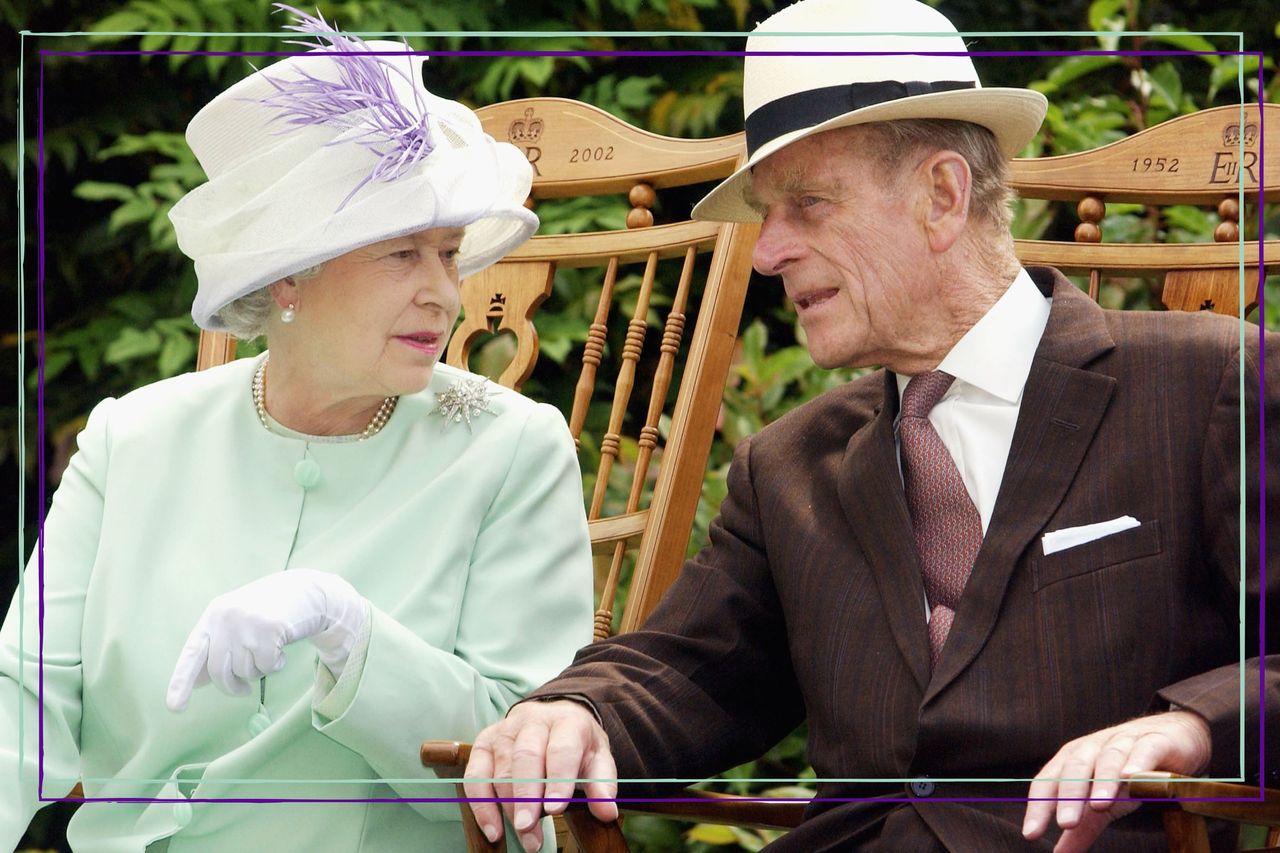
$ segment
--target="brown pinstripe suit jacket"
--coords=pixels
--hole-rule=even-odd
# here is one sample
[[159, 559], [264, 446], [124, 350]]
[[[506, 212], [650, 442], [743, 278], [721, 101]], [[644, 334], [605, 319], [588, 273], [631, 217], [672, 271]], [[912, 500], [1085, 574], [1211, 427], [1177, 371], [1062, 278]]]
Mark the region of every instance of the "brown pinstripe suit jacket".
[[[807, 717], [810, 759], [820, 779], [1028, 779], [1069, 739], [1175, 703], [1210, 718], [1214, 745], [1212, 775], [1239, 774], [1240, 324], [1209, 315], [1102, 311], [1053, 269], [1032, 269], [1032, 278], [1054, 302], [1031, 369], [997, 504], [938, 667], [930, 676], [921, 584], [897, 462], [893, 426], [898, 401], [892, 377], [877, 373], [811, 401], [738, 447], [709, 547], [693, 558], [643, 629], [583, 650], [567, 671], [534, 695], [583, 695], [593, 703], [609, 734], [621, 778], [703, 777], [754, 758]], [[882, 797], [870, 803], [815, 802], [804, 825], [779, 841], [778, 850], [1021, 850], [1021, 802], [938, 802], [947, 797], [1025, 797], [1028, 783], [937, 782], [927, 799], [903, 781], [862, 784], [833, 781], [819, 784], [819, 798]], [[1267, 589], [1259, 583], [1258, 334], [1250, 325], [1244, 348], [1246, 453], [1245, 656], [1280, 652], [1280, 606], [1274, 608], [1265, 639], [1257, 631], [1259, 598], [1280, 603], [1280, 529], [1267, 540]], [[1141, 526], [1046, 557], [1038, 539], [1047, 531], [1120, 517], [1136, 516]], [[1280, 369], [1268, 364], [1268, 520], [1280, 504]], [[1159, 849], [1157, 816], [1144, 809], [1108, 828], [1097, 849]], [[1246, 761], [1256, 773], [1258, 685], [1255, 659], [1249, 667]], [[1280, 713], [1280, 657], [1266, 679], [1269, 719]], [[1280, 723], [1268, 726], [1269, 765], [1280, 763]], [[1266, 342], [1280, 356], [1280, 335]]]

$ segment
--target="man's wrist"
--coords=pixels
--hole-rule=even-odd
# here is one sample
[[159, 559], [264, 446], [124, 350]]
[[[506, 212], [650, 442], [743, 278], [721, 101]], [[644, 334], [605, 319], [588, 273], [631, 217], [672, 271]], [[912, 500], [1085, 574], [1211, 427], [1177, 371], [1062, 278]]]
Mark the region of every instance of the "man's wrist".
[[1199, 758], [1198, 765], [1188, 770], [1186, 775], [1199, 775], [1209, 767], [1212, 756], [1212, 734], [1209, 721], [1199, 713], [1191, 709], [1172, 704], [1169, 712], [1188, 733], [1192, 749], [1191, 755]]
[[513, 709], [519, 705], [528, 702], [535, 702], [544, 703], [560, 701], [570, 701], [584, 707], [590, 712], [596, 723], [603, 728], [603, 721], [598, 711], [589, 698], [580, 694], [548, 694], [528, 697], [512, 705], [507, 713], [508, 717]]

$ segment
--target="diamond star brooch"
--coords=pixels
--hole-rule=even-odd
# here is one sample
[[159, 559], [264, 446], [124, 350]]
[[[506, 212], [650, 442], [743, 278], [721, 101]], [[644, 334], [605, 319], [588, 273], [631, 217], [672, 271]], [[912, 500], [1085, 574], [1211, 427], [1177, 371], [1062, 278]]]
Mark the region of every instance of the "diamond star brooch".
[[489, 406], [490, 397], [497, 395], [498, 391], [491, 391], [487, 386], [486, 380], [462, 380], [455, 383], [437, 397], [437, 404], [430, 414], [437, 414], [454, 423], [465, 422], [470, 431], [472, 425], [472, 420], [478, 413], [496, 414]]

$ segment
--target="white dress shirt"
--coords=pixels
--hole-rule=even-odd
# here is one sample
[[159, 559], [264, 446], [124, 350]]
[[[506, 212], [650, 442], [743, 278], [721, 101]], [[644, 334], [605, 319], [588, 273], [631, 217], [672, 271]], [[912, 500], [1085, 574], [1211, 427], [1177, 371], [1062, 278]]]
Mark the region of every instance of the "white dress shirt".
[[[999, 491], [1019, 411], [1025, 382], [1050, 312], [1050, 301], [1039, 290], [1023, 269], [1009, 288], [978, 322], [955, 344], [936, 369], [957, 377], [928, 417], [953, 458], [980, 517], [984, 537]], [[911, 376], [896, 376], [900, 398]]]

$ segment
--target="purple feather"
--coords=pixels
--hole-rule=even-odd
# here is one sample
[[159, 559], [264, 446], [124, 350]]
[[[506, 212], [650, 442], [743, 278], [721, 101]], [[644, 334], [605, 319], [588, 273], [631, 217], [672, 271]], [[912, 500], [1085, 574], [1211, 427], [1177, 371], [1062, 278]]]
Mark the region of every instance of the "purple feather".
[[[362, 39], [340, 33], [317, 14], [316, 18], [283, 3], [274, 6], [293, 15], [296, 22], [284, 28], [316, 37], [319, 52], [340, 54], [332, 57], [340, 75], [337, 81], [321, 80], [306, 72], [304, 61], [295, 80], [281, 80], [263, 75], [277, 91], [259, 102], [278, 111], [277, 119], [293, 126], [331, 125], [357, 133], [341, 142], [353, 142], [369, 149], [379, 158], [371, 173], [356, 185], [338, 207], [339, 212], [361, 188], [372, 181], [392, 181], [400, 178], [433, 150], [434, 145], [427, 123], [427, 112], [418, 86], [411, 76], [411, 64], [404, 70], [376, 55]], [[397, 97], [393, 87], [392, 72], [409, 82], [414, 95], [416, 110], [408, 109]], [[291, 42], [313, 48], [308, 42]]]

